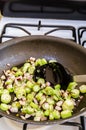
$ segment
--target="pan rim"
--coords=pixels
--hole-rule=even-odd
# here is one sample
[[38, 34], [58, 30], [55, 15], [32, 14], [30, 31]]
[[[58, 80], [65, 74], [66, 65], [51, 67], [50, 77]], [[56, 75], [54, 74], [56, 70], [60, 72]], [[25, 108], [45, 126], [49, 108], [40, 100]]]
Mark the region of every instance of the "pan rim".
[[63, 119], [53, 120], [49, 121], [51, 120], [43, 121], [38, 121], [28, 120], [24, 120], [15, 116], [16, 115], [12, 115], [12, 113], [9, 117], [9, 114], [3, 113], [1, 112], [4, 112], [0, 110], [0, 115], [5, 117], [14, 121], [16, 121], [20, 123], [24, 123], [32, 125], [43, 125], [41, 126], [46, 125], [50, 125], [57, 124], [61, 125], [65, 123], [65, 122], [72, 121], [70, 120], [75, 119], [79, 117], [84, 115], [86, 112], [86, 108], [85, 106], [84, 110], [81, 111], [76, 113], [71, 117]]
[[29, 36], [25, 36], [19, 37], [12, 39], [11, 39], [0, 44], [0, 50], [4, 48], [18, 43], [24, 41], [26, 41], [29, 40], [27, 41], [36, 40], [38, 39], [39, 40], [44, 40], [42, 39], [47, 40], [52, 40], [53, 42], [53, 40], [57, 42], [57, 41], [66, 44], [64, 45], [68, 45], [69, 43], [69, 45], [74, 47], [82, 51], [84, 52], [82, 53], [86, 53], [86, 48], [85, 48], [79, 44], [78, 44], [75, 42], [71, 40], [63, 38], [52, 36], [38, 35], [33, 35]]

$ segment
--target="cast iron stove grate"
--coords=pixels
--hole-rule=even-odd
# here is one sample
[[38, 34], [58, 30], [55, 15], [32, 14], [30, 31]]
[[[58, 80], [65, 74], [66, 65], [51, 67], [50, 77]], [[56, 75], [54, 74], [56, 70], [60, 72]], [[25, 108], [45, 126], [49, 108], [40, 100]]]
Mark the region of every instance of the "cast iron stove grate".
[[[82, 116], [80, 118], [80, 123], [74, 122], [66, 122], [60, 125], [71, 126], [69, 127], [73, 126], [78, 127], [79, 130], [86, 130], [86, 117]], [[23, 126], [23, 130], [27, 130], [27, 125], [29, 124], [25, 123]]]
[[84, 27], [79, 27], [78, 29], [78, 33], [79, 41], [80, 45], [85, 46], [86, 44], [86, 27], [82, 26]]
[[0, 38], [0, 43], [2, 43], [2, 39], [5, 38], [15, 38], [19, 36], [10, 35], [6, 34], [6, 30], [9, 28], [11, 28], [11, 30], [14, 28], [18, 29], [26, 33], [26, 35], [30, 36], [31, 35], [32, 35], [29, 29], [27, 32], [27, 29], [23, 28], [25, 27], [29, 28], [27, 27], [35, 28], [39, 31], [41, 30], [39, 29], [48, 28], [49, 28], [49, 31], [47, 31], [42, 35], [53, 35], [51, 34], [57, 31], [70, 31], [68, 32], [72, 34], [71, 39], [70, 37], [66, 38], [76, 42], [76, 31], [75, 27], [71, 26], [67, 26], [63, 25], [59, 26], [60, 25], [52, 25], [54, 24], [50, 25], [46, 25], [42, 24], [41, 20], [40, 22], [39, 20], [37, 24], [30, 24], [16, 23], [11, 23], [5, 24], [2, 30]]
[[[14, 28], [20, 30], [26, 34], [24, 35], [28, 35], [28, 36], [32, 35], [30, 31], [30, 30], [25, 29], [24, 27], [28, 28], [28, 27], [37, 29], [37, 31], [39, 31], [44, 28], [49, 28], [49, 31], [47, 31], [42, 35], [52, 35], [52, 33], [62, 31], [67, 31], [65, 32], [69, 31], [68, 33], [72, 34], [71, 38], [70, 36], [65, 39], [67, 39], [71, 40], [75, 42], [79, 41], [78, 42], [79, 44], [84, 47], [86, 46], [86, 36], [85, 38], [86, 32], [86, 26], [79, 27], [77, 30], [74, 26], [59, 25], [52, 25], [54, 24], [50, 25], [46, 25], [42, 24], [41, 20], [40, 22], [39, 20], [37, 24], [28, 24], [24, 23], [26, 24], [20, 23], [9, 23], [5, 24], [2, 30], [0, 38], [0, 43], [2, 43], [3, 39], [6, 38], [12, 39], [13, 38], [20, 37], [18, 36], [14, 36], [13, 34], [11, 35], [6, 34], [6, 30], [9, 28], [11, 28], [11, 30]], [[57, 36], [58, 38], [58, 33]]]

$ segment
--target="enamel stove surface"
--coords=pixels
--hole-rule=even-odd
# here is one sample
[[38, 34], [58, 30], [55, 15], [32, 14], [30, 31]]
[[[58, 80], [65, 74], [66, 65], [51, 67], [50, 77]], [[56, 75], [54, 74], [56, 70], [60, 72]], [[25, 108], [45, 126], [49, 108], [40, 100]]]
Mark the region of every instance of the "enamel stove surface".
[[[82, 46], [82, 43], [79, 43], [81, 39], [81, 41], [85, 41], [83, 45], [83, 47], [86, 47], [86, 41], [84, 40], [86, 33], [86, 32], [83, 32], [82, 37], [82, 39], [77, 38], [79, 37], [78, 30], [81, 36], [81, 32], [83, 29], [80, 27], [86, 27], [86, 22], [84, 21], [64, 20], [46, 19], [41, 19], [23, 18], [18, 18], [2, 17], [1, 21], [0, 22], [1, 42], [3, 45], [3, 42], [8, 40], [14, 37], [19, 37], [29, 35], [47, 35], [60, 37], [70, 39], [76, 42], [76, 44], [81, 44]], [[58, 125], [42, 126], [33, 126], [28, 124], [28, 125], [13, 121], [4, 117], [3, 117], [1, 118], [0, 119], [0, 129], [5, 130], [16, 130], [14, 129], [21, 130], [53, 130], [51, 129], [58, 130], [56, 129], [64, 130], [62, 129], [66, 130], [70, 129], [71, 130], [82, 130], [80, 124], [77, 124], [77, 122], [80, 123], [80, 118], [77, 118], [74, 120], [70, 122], [74, 122], [73, 124], [69, 123], [65, 125]], [[77, 29], [81, 28], [80, 30]], [[21, 29], [22, 28], [24, 29]]]
[[[0, 43], [3, 44], [3, 42], [16, 37], [26, 36], [33, 35], [46, 35], [64, 38], [72, 40], [77, 43], [74, 44], [79, 44], [84, 47], [86, 48], [86, 8], [79, 10], [81, 19], [78, 18], [79, 14], [76, 10], [76, 15], [70, 14], [66, 14], [66, 12], [70, 12], [71, 14], [71, 10], [70, 9], [66, 9], [64, 14], [64, 9], [63, 12], [63, 16], [60, 14], [55, 16], [55, 12], [58, 11], [56, 8], [54, 8], [43, 6], [45, 7], [41, 8], [38, 6], [29, 6], [29, 8], [27, 7], [23, 4], [23, 8], [20, 8], [17, 5], [16, 7], [16, 2], [11, 8], [13, 12], [12, 11], [9, 17], [8, 15], [9, 11], [7, 10], [5, 10], [6, 15], [3, 15], [0, 21]], [[4, 117], [1, 117], [0, 120], [0, 130], [60, 130], [58, 129], [63, 130], [86, 130], [86, 119], [82, 116], [65, 123], [66, 124], [60, 125], [55, 124], [57, 125], [43, 126], [35, 126], [27, 124], [22, 124], [18, 122], [13, 121]], [[27, 17], [27, 14], [28, 13], [23, 13], [23, 15], [25, 14], [26, 16], [26, 17], [21, 17], [21, 16], [22, 13], [15, 15], [15, 9], [19, 11], [20, 12], [22, 12], [22, 10], [20, 9], [25, 9], [26, 12], [27, 10], [31, 12], [32, 11], [29, 16], [31, 16], [32, 17]], [[51, 9], [53, 9], [52, 18], [48, 18], [51, 17], [50, 12], [51, 14]], [[38, 12], [36, 14], [32, 12], [34, 10]], [[47, 9], [48, 9], [48, 13], [46, 13], [46, 9]], [[62, 11], [62, 8], [61, 8], [59, 12]], [[40, 14], [40, 18], [37, 18], [39, 15]], [[82, 13], [84, 13], [83, 15], [83, 19], [82, 17]], [[40, 13], [40, 8], [42, 12]], [[67, 19], [65, 19], [65, 18], [67, 15]], [[44, 11], [44, 15], [43, 13]], [[77, 14], [77, 18], [76, 16]], [[32, 3], [32, 0], [31, 1]], [[33, 2], [34, 4], [34, 1]], [[42, 17], [43, 16], [45, 17]], [[47, 17], [48, 16], [50, 17]], [[63, 17], [64, 16], [64, 19]], [[75, 17], [72, 17], [73, 16]]]
[[1, 35], [0, 40], [1, 40], [0, 42], [3, 42], [12, 38], [24, 36], [31, 35], [48, 35], [53, 36], [60, 37], [73, 40], [74, 41], [78, 44], [80, 44], [85, 47], [86, 47], [86, 39], [85, 34], [86, 36], [86, 21], [76, 20], [63, 20], [49, 19], [27, 18], [17, 18], [11, 17], [13, 18], [9, 17], [2, 17], [1, 21], [0, 22], [0, 31]]

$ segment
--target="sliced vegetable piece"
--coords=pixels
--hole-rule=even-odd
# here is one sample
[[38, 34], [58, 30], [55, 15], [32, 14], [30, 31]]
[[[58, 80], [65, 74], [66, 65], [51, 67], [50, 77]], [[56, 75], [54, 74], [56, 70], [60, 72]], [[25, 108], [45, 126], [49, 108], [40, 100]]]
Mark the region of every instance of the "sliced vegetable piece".
[[56, 110], [53, 111], [54, 119], [60, 119], [60, 112]]
[[23, 73], [26, 73], [29, 67], [31, 66], [30, 63], [25, 63], [22, 68]]
[[30, 105], [32, 108], [38, 109], [38, 105], [33, 102], [31, 102]]
[[61, 89], [61, 85], [59, 84], [58, 84], [53, 87], [57, 90], [60, 90]]
[[9, 105], [5, 104], [6, 103], [1, 103], [0, 105], [0, 109], [4, 111], [7, 111], [9, 109]]
[[70, 82], [67, 88], [67, 89], [69, 92], [74, 89], [77, 85], [77, 83], [75, 82]]
[[50, 112], [49, 116], [49, 120], [54, 120], [54, 117], [53, 112]]
[[11, 95], [7, 93], [3, 93], [1, 96], [1, 101], [2, 103], [6, 103], [7, 104], [11, 102]]
[[71, 90], [71, 96], [74, 98], [78, 98], [80, 95], [80, 91], [78, 89], [75, 89]]
[[34, 109], [30, 106], [23, 106], [22, 110], [21, 108], [22, 113], [29, 114], [33, 114], [34, 113]]
[[61, 116], [63, 119], [68, 118], [72, 116], [72, 114], [71, 110], [64, 110], [61, 112]]
[[52, 87], [48, 86], [44, 89], [47, 96], [48, 95], [54, 95], [54, 89]]
[[67, 99], [63, 102], [62, 106], [63, 110], [73, 110], [74, 108], [74, 101], [73, 103], [72, 99]]
[[86, 93], [86, 85], [81, 85], [80, 88], [79, 88], [81, 93]]
[[45, 82], [46, 81], [42, 78], [39, 78], [37, 81], [38, 84], [44, 84]]
[[37, 84], [33, 86], [33, 90], [34, 92], [38, 92], [40, 89], [40, 85], [37, 85]]

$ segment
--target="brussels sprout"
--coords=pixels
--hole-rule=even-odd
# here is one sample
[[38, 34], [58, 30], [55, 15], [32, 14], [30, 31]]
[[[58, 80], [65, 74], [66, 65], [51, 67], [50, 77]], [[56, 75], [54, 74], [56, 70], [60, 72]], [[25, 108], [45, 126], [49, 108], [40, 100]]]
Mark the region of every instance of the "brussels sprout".
[[76, 82], [70, 82], [67, 88], [67, 89], [70, 93], [71, 90], [76, 89], [74, 88], [78, 85], [77, 84]]
[[20, 99], [24, 96], [26, 96], [26, 92], [24, 88], [22, 87], [18, 87], [18, 91], [15, 92], [17, 98]]
[[34, 92], [38, 92], [40, 90], [40, 86], [36, 84], [36, 85], [33, 86], [33, 90]]
[[60, 119], [60, 112], [56, 110], [53, 111], [54, 119]]
[[61, 111], [61, 116], [63, 119], [68, 118], [72, 116], [72, 114], [71, 110], [65, 110]]
[[11, 95], [7, 93], [3, 93], [1, 96], [1, 102], [6, 103], [7, 104], [11, 102]]
[[27, 72], [29, 67], [31, 66], [30, 63], [25, 63], [22, 68], [23, 73], [26, 73]]
[[71, 96], [74, 98], [78, 98], [80, 95], [80, 91], [78, 89], [75, 89], [71, 90]]
[[81, 85], [79, 88], [81, 93], [86, 93], [86, 85]]
[[73, 110], [74, 108], [74, 101], [73, 103], [72, 99], [67, 99], [63, 102], [62, 106], [63, 110]]
[[52, 87], [48, 86], [44, 89], [47, 96], [48, 95], [54, 95], [54, 89]]
[[9, 105], [5, 104], [6, 103], [1, 103], [0, 105], [0, 109], [4, 111], [7, 111], [9, 109]]
[[35, 109], [38, 109], [38, 105], [33, 102], [30, 102], [30, 106]]
[[46, 81], [42, 78], [39, 78], [37, 81], [38, 84], [44, 84], [45, 82]]
[[58, 84], [54, 86], [56, 90], [60, 90], [61, 86], [62, 85]]
[[29, 114], [33, 114], [34, 113], [34, 109], [30, 106], [23, 106], [22, 110], [21, 108], [22, 113]]

